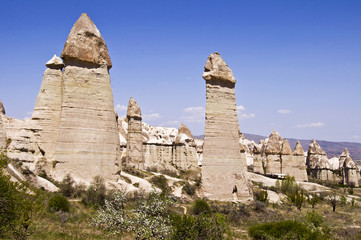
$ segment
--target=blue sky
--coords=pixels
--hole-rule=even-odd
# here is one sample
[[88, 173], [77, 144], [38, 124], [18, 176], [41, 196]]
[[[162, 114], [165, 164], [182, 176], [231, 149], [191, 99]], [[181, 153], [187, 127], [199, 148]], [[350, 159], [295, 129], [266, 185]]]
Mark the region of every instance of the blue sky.
[[274, 127], [283, 137], [337, 141], [352, 141], [361, 142], [361, 30], [361, 1], [289, 1], [141, 1], [8, 1], [0, 0], [0, 52], [0, 99], [4, 102], [7, 115], [18, 118], [30, 117], [40, 87], [46, 62], [55, 54], [60, 55], [71, 28], [82, 12], [86, 12], [96, 24], [107, 44], [113, 65], [110, 70], [115, 106], [121, 116], [130, 97], [134, 97], [141, 107], [144, 121], [154, 125], [178, 127], [182, 121], [197, 135], [204, 132], [205, 83], [202, 77], [203, 67], [209, 54], [217, 50], [231, 68], [237, 80], [236, 96], [239, 113], [241, 131], [268, 136]]

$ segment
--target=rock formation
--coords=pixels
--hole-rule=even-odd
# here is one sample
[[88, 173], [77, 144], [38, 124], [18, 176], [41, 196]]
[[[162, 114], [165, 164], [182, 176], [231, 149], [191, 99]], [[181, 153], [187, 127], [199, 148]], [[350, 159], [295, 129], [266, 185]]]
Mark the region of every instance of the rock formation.
[[4, 113], [5, 115], [5, 110], [3, 104], [0, 99], [0, 152], [3, 148], [4, 150], [7, 146], [5, 145], [7, 145], [7, 141], [5, 129], [3, 125], [3, 120], [2, 120]]
[[347, 148], [346, 147], [340, 156], [339, 159], [339, 168], [342, 169], [344, 165], [344, 160], [345, 162], [346, 158], [350, 156], [350, 154]]
[[307, 167], [311, 169], [315, 168], [316, 163], [322, 158], [326, 156], [326, 154], [324, 150], [323, 150], [315, 139], [313, 139], [309, 146], [306, 162]]
[[140, 107], [134, 99], [135, 98], [130, 98], [127, 111], [128, 128], [127, 141], [127, 150], [126, 165], [134, 167], [138, 169], [144, 170], [143, 142], [142, 127], [142, 120]]
[[313, 177], [320, 180], [325, 181], [334, 181], [336, 180], [336, 176], [333, 174], [331, 165], [330, 165], [327, 157], [326, 156], [322, 156], [313, 166], [313, 168], [311, 169]]
[[347, 149], [346, 148], [342, 154], [341, 153], [340, 159], [341, 161], [341, 157], [345, 157], [345, 159], [343, 159], [343, 165], [341, 169], [342, 173], [342, 178], [343, 184], [348, 186], [355, 187], [359, 187], [359, 183], [358, 182], [360, 178], [360, 175], [359, 170], [357, 166], [350, 156]]
[[67, 173], [71, 173], [75, 180], [90, 182], [97, 174], [105, 179], [109, 179], [120, 170], [115, 167], [116, 164], [120, 165], [117, 160], [119, 152], [119, 137], [114, 109], [112, 90], [110, 82], [109, 69], [112, 65], [108, 53], [106, 45], [99, 31], [91, 20], [87, 14], [82, 14], [73, 27], [64, 46], [61, 56], [65, 65], [63, 77], [61, 117], [59, 125], [59, 132], [56, 145], [56, 162], [54, 176], [57, 179], [62, 179]]
[[36, 127], [40, 129], [39, 131], [35, 133], [39, 147], [44, 151], [45, 157], [49, 160], [54, 160], [55, 154], [57, 136], [61, 113], [62, 97], [62, 82], [63, 74], [62, 70], [63, 66], [62, 60], [55, 55], [46, 64], [47, 68], [44, 73], [42, 83], [35, 105], [32, 117], [33, 123]]
[[216, 52], [208, 57], [203, 75], [206, 82], [206, 115], [205, 132], [203, 152], [202, 175], [202, 189], [205, 197], [213, 200], [234, 201], [233, 194], [235, 192], [238, 199], [243, 200], [251, 198], [250, 188], [248, 180], [245, 175], [246, 167], [241, 161], [239, 141], [239, 126], [236, 107], [235, 94], [235, 85], [236, 81], [231, 70], [221, 57], [219, 53]]
[[269, 137], [265, 150], [266, 160], [266, 174], [282, 174], [281, 155], [280, 157], [282, 145], [282, 137], [274, 129]]
[[5, 109], [1, 100], [0, 101], [0, 114], [4, 114], [5, 116], [6, 112], [5, 114]]
[[294, 177], [296, 181], [308, 181], [307, 174], [305, 160], [304, 152], [302, 146], [299, 141], [297, 143], [295, 147], [293, 153], [288, 142], [286, 138], [283, 141], [281, 155], [282, 169], [282, 173], [290, 176]]
[[265, 156], [263, 155], [264, 151], [262, 151], [262, 147], [264, 143], [264, 140], [262, 140], [258, 143], [260, 144], [255, 145], [253, 149], [253, 172], [263, 174], [265, 174], [265, 170], [264, 172], [265, 166]]
[[189, 128], [183, 123], [182, 122], [178, 130], [178, 134], [174, 143], [174, 149], [173, 153], [174, 155], [173, 160], [174, 158], [174, 164], [180, 169], [187, 170], [193, 167], [194, 168], [198, 168], [198, 163], [196, 146], [193, 135], [192, 134]]

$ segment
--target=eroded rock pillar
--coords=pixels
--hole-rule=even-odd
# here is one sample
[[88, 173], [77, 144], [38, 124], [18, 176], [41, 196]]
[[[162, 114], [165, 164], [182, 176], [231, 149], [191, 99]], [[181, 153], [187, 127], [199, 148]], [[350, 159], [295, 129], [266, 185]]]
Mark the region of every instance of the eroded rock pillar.
[[235, 85], [236, 81], [231, 70], [221, 57], [219, 53], [216, 52], [208, 57], [203, 76], [206, 82], [206, 115], [205, 132], [203, 152], [202, 175], [202, 186], [205, 197], [213, 200], [230, 201], [234, 200], [234, 192], [239, 200], [251, 199], [250, 186], [245, 176], [246, 168], [241, 158], [239, 143], [239, 126], [236, 107], [235, 92]]

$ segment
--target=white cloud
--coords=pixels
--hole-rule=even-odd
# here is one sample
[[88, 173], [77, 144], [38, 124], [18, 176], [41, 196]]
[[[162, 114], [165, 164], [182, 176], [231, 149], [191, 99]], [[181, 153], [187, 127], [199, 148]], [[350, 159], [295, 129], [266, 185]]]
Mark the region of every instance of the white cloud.
[[294, 126], [297, 128], [301, 128], [316, 127], [324, 127], [325, 125], [325, 123], [321, 122], [316, 122], [318, 123], [301, 124]]
[[127, 106], [118, 104], [115, 106], [115, 111], [117, 112], [119, 116], [123, 118], [124, 117], [126, 116], [127, 110]]
[[180, 125], [180, 121], [176, 120], [172, 121], [168, 121], [164, 124], [166, 125], [170, 125], [172, 126], [176, 125]]
[[245, 109], [245, 107], [241, 105], [238, 105], [237, 107], [237, 111], [244, 111]]
[[149, 114], [145, 114], [142, 116], [144, 120], [148, 121], [150, 120], [154, 120], [158, 119], [162, 117], [159, 113], [151, 113]]
[[281, 109], [277, 111], [278, 113], [283, 114], [288, 114], [292, 112], [289, 110], [283, 109]]
[[183, 110], [185, 114], [182, 118], [185, 120], [183, 121], [192, 122], [204, 122], [205, 120], [205, 108], [203, 107], [188, 107]]
[[256, 115], [253, 113], [248, 113], [250, 114], [244, 113], [242, 114], [240, 114], [239, 118], [241, 119], [245, 119], [254, 118]]

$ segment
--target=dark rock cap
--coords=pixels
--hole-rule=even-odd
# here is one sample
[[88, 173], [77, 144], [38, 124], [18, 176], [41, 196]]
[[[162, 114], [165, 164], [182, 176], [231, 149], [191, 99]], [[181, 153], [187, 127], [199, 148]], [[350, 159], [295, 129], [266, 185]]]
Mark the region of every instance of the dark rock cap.
[[236, 81], [233, 75], [232, 71], [221, 57], [219, 53], [215, 52], [214, 54], [210, 54], [204, 67], [203, 77], [206, 81], [209, 80], [219, 80], [232, 83], [235, 85]]
[[109, 56], [108, 51], [106, 44], [101, 35], [99, 31], [93, 22], [87, 14], [83, 13], [74, 25], [65, 43], [63, 51], [61, 57], [66, 64], [68, 60], [76, 60], [98, 65], [102, 65], [106, 64], [109, 69], [113, 66]]
[[265, 151], [266, 155], [273, 155], [280, 154], [281, 152], [282, 137], [280, 136], [278, 132], [275, 131], [275, 128], [270, 135], [269, 138]]
[[326, 155], [325, 151], [323, 150], [315, 139], [313, 139], [309, 146], [308, 153], [309, 154], [315, 154], [322, 155]]
[[298, 156], [304, 156], [304, 151], [302, 146], [300, 142], [298, 140], [297, 142], [293, 152], [293, 155]]
[[286, 138], [283, 140], [281, 154], [284, 155], [291, 155], [292, 153], [292, 151], [289, 143], [287, 139]]
[[0, 101], [0, 114], [3, 113], [1, 114], [6, 114], [5, 109], [1, 100]]
[[128, 104], [127, 113], [127, 118], [132, 118], [140, 120], [142, 120], [141, 111], [139, 106], [133, 97], [131, 97]]

